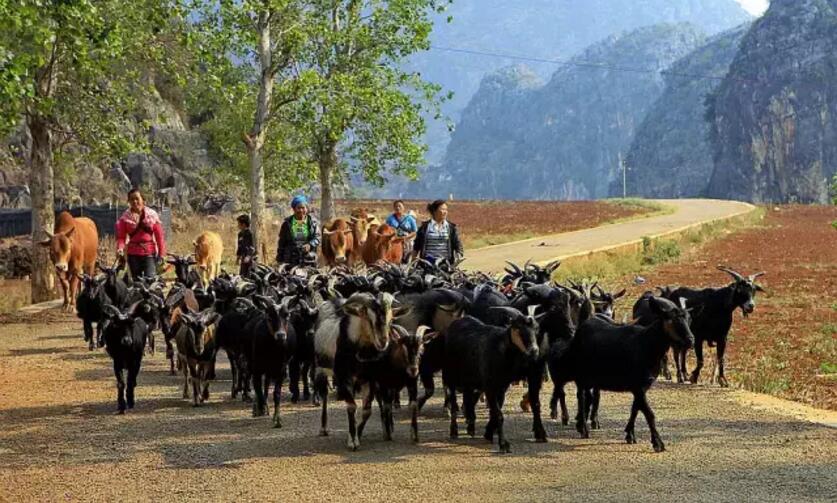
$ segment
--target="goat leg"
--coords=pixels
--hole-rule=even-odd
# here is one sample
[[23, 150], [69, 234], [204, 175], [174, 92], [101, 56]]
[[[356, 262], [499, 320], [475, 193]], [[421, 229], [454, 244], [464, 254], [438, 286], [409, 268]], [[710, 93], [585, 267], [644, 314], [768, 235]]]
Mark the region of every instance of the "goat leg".
[[328, 388], [328, 383], [327, 376], [323, 373], [317, 372], [314, 383], [315, 389], [314, 397], [319, 397], [321, 401], [321, 428], [319, 434], [321, 436], [327, 436], [328, 434], [327, 426], [328, 420], [327, 408]]
[[598, 420], [598, 413], [601, 391], [597, 388], [593, 388], [591, 396], [590, 411], [590, 425], [591, 429], [596, 430], [600, 429], [600, 424]]
[[291, 403], [298, 403], [300, 396], [299, 384], [300, 376], [300, 365], [299, 360], [294, 356], [288, 364], [289, 378], [289, 388], [291, 395]]
[[721, 340], [717, 342], [716, 353], [716, 357], [718, 372], [718, 382], [721, 387], [728, 387], [729, 384], [725, 376], [724, 365], [724, 356], [725, 352], [726, 340]]
[[350, 450], [357, 451], [360, 446], [360, 441], [358, 437], [356, 423], [356, 410], [357, 406], [353, 397], [349, 396], [345, 401], [348, 421], [348, 435], [347, 446]]
[[417, 394], [417, 383], [415, 380], [411, 380], [407, 387], [409, 404], [408, 407], [410, 411], [411, 421], [411, 438], [414, 443], [419, 443], [418, 427], [418, 423], [417, 419], [418, 415]]
[[135, 389], [137, 382], [137, 377], [140, 370], [141, 362], [139, 361], [135, 361], [129, 366], [128, 370], [126, 395], [127, 409], [133, 409], [135, 404]]
[[639, 400], [639, 407], [646, 419], [651, 435], [651, 441], [655, 452], [661, 452], [665, 451], [665, 446], [657, 430], [655, 422], [655, 416], [647, 400], [645, 391], [643, 390], [636, 395]]
[[125, 395], [125, 383], [123, 379], [123, 375], [122, 368], [121, 364], [114, 360], [114, 372], [117, 382], [117, 394], [118, 414], [124, 414], [126, 408]]
[[457, 422], [458, 406], [456, 396], [456, 391], [455, 386], [447, 385], [446, 388], [446, 394], [450, 407], [450, 426], [449, 435], [452, 440], [458, 438], [458, 427]]
[[[357, 434], [358, 438], [361, 438], [366, 425], [372, 413], [373, 387], [368, 385], [364, 387], [361, 393], [363, 398], [362, 405], [362, 417], [357, 429]], [[380, 398], [379, 401], [379, 409], [381, 412], [382, 425], [384, 423], [383, 410], [380, 403]]]
[[486, 401], [488, 404], [490, 416], [496, 427], [498, 437], [499, 453], [510, 453], [510, 444], [506, 438], [505, 438], [503, 425], [504, 423], [504, 417], [502, 411], [502, 395], [500, 394], [495, 395], [493, 391], [486, 391]]
[[543, 381], [542, 377], [543, 371], [539, 369], [527, 378], [529, 405], [532, 411], [533, 421], [532, 425], [534, 437], [536, 442], [547, 442], [547, 435], [542, 422], [541, 411], [540, 392]]
[[576, 418], [576, 428], [582, 438], [590, 438], [590, 431], [587, 422], [587, 388], [581, 386], [577, 383], [576, 385], [577, 389], [578, 411]]
[[274, 380], [274, 384], [273, 397], [274, 403], [273, 426], [275, 428], [281, 428], [282, 426], [280, 415], [280, 408], [281, 390], [282, 384], [284, 380], [284, 369], [278, 373], [278, 377]]
[[625, 428], [626, 435], [625, 439], [627, 444], [636, 444], [635, 427], [635, 423], [636, 419], [639, 409], [639, 401], [636, 394], [634, 394], [634, 399], [632, 403], [630, 415], [628, 422]]
[[474, 391], [470, 390], [465, 390], [463, 393], [463, 410], [466, 423], [466, 430], [468, 435], [473, 438], [475, 435], [475, 404], [476, 396]]
[[702, 340], [696, 340], [694, 347], [696, 359], [696, 366], [692, 373], [690, 377], [690, 382], [695, 385], [698, 381], [701, 369], [703, 368], [703, 353]]

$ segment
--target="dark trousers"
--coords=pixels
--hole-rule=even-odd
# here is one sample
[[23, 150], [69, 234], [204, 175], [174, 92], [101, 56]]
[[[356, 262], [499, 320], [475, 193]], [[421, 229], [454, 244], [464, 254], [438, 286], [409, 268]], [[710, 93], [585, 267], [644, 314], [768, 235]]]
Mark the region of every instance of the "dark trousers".
[[253, 264], [253, 256], [242, 256], [240, 265], [239, 274], [241, 276], [247, 275], [252, 268]]
[[128, 255], [127, 258], [128, 267], [132, 278], [138, 278], [142, 276], [151, 277], [156, 276], [156, 262], [154, 256], [148, 256]]

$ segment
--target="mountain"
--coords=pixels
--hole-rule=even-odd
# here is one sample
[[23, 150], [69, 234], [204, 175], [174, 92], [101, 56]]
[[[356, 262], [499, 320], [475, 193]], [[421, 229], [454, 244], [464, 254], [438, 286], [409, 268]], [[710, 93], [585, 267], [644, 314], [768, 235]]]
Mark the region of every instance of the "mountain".
[[612, 36], [590, 47], [552, 75], [548, 83], [540, 85], [534, 72], [518, 67], [503, 70], [484, 79], [479, 90], [466, 108], [446, 153], [439, 180], [445, 182], [436, 188], [466, 198], [588, 199], [607, 196], [609, 181], [613, 178], [620, 154], [627, 152], [635, 131], [665, 87], [661, 71], [702, 44], [705, 38], [700, 30], [689, 24], [665, 24], [642, 28], [620, 36]]
[[[444, 13], [437, 15], [431, 37], [433, 49], [412, 57], [410, 66], [428, 80], [442, 85], [445, 90], [454, 92], [453, 99], [443, 106], [444, 112], [458, 123], [462, 111], [478, 89], [482, 78], [496, 70], [516, 63], [514, 59], [444, 50], [461, 48], [478, 51], [547, 59], [568, 60], [588, 46], [611, 35], [654, 24], [689, 22], [711, 35], [737, 26], [753, 18], [733, 0], [455, 0]], [[442, 121], [429, 121], [427, 139], [430, 147], [429, 162], [437, 163], [441, 160], [450, 134]], [[555, 70], [555, 64], [528, 62], [529, 66], [544, 79]], [[446, 22], [449, 15], [453, 21]]]
[[837, 38], [837, 0], [773, 0], [768, 10], [746, 35], [725, 79], [715, 93], [711, 113], [715, 167], [708, 188], [709, 196], [761, 202], [807, 202], [826, 203], [828, 199], [828, 183], [837, 168]]
[[[665, 72], [666, 88], [640, 125], [626, 157], [626, 195], [633, 196], [668, 198], [695, 197], [704, 194], [714, 168], [712, 149], [709, 138], [710, 125], [706, 120], [706, 99], [720, 84], [727, 72], [750, 25], [748, 23], [709, 39], [706, 44], [676, 62]], [[622, 179], [618, 176], [610, 188], [611, 196], [621, 196], [623, 192]]]

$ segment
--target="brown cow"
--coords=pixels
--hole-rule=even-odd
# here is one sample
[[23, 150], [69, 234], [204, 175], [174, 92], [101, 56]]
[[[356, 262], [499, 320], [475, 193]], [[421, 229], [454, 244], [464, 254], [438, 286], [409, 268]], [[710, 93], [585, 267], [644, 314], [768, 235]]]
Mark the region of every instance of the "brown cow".
[[210, 282], [220, 274], [223, 249], [223, 242], [221, 237], [217, 233], [210, 231], [203, 231], [193, 242], [195, 259], [204, 287], [208, 287]]
[[353, 233], [353, 247], [357, 250], [362, 250], [367, 238], [369, 229], [373, 225], [379, 224], [377, 217], [369, 214], [367, 208], [357, 208], [351, 211], [350, 223]]
[[371, 225], [369, 229], [368, 238], [362, 250], [362, 256], [364, 261], [368, 266], [383, 261], [397, 264], [401, 262], [403, 250], [403, 242], [411, 236], [398, 237], [394, 228], [386, 224], [381, 225]]
[[62, 211], [55, 222], [54, 233], [46, 232], [49, 237], [38, 244], [49, 249], [50, 258], [55, 267], [56, 275], [62, 286], [64, 298], [63, 308], [66, 312], [74, 309], [80, 280], [78, 275], [83, 274], [94, 275], [98, 248], [98, 232], [95, 224], [91, 219], [83, 217], [75, 218], [67, 211]]
[[325, 263], [330, 266], [347, 264], [351, 267], [354, 262], [354, 244], [353, 231], [346, 220], [338, 218], [323, 227], [322, 252]]

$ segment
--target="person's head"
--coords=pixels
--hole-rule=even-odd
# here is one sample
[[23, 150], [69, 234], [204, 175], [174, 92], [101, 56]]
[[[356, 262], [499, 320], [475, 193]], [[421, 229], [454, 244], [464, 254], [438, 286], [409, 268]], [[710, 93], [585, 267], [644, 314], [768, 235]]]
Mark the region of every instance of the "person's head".
[[303, 195], [297, 195], [291, 200], [291, 205], [295, 218], [299, 220], [303, 219], [308, 213], [308, 202], [307, 198]]
[[427, 209], [434, 221], [440, 222], [444, 221], [447, 217], [448, 211], [448, 207], [445, 201], [440, 199], [434, 201], [427, 206]]
[[246, 229], [250, 227], [250, 216], [247, 214], [243, 214], [239, 216], [238, 215], [237, 220], [238, 226], [240, 230]]
[[140, 191], [138, 188], [133, 188], [128, 192], [127, 199], [128, 203], [132, 212], [138, 213], [141, 212], [144, 207], [144, 200]]
[[395, 214], [400, 215], [404, 214], [405, 210], [405, 206], [403, 201], [401, 200], [395, 200], [393, 204], [393, 209], [395, 213]]

